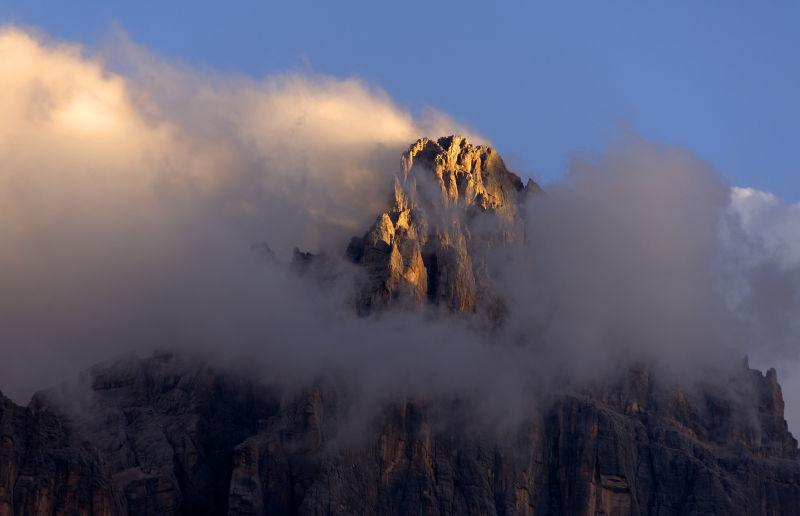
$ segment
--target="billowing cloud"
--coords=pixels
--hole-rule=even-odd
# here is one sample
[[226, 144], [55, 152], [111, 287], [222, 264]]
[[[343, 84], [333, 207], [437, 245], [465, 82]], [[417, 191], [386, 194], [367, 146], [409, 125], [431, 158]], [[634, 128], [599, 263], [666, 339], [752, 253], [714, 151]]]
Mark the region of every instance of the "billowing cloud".
[[[113, 52], [94, 55], [76, 45], [53, 42], [9, 26], [0, 31], [0, 83], [4, 84], [0, 107], [0, 281], [0, 333], [6, 349], [0, 373], [11, 392], [27, 392], [48, 382], [54, 374], [122, 350], [153, 346], [153, 340], [170, 340], [166, 325], [191, 316], [209, 319], [239, 310], [259, 276], [252, 271], [252, 244], [266, 242], [285, 261], [294, 246], [339, 254], [348, 238], [368, 225], [388, 191], [403, 148], [419, 136], [464, 130], [439, 113], [417, 119], [391, 101], [385, 93], [356, 81], [290, 73], [261, 80], [200, 74], [165, 62], [123, 40]], [[234, 292], [242, 296], [225, 307], [219, 297]], [[271, 294], [276, 285], [258, 284]], [[208, 303], [205, 313], [196, 305]]]
[[[594, 159], [574, 164], [563, 182], [528, 200], [525, 244], [498, 252], [496, 266], [509, 307], [508, 326], [487, 336], [460, 318], [429, 318], [425, 312], [389, 314], [380, 319], [355, 317], [351, 305], [354, 268], [339, 258], [349, 238], [364, 231], [384, 204], [403, 149], [418, 137], [469, 132], [439, 113], [415, 117], [378, 90], [359, 82], [307, 74], [284, 74], [260, 80], [202, 73], [163, 61], [126, 41], [102, 55], [7, 27], [0, 32], [0, 156], [0, 341], [3, 347], [0, 389], [20, 399], [97, 361], [125, 352], [142, 352], [165, 346], [189, 349], [260, 368], [264, 377], [300, 385], [325, 373], [340, 371], [373, 401], [388, 394], [468, 393], [498, 416], [516, 412], [554, 374], [577, 379], [634, 361], [662, 364], [675, 371], [738, 360], [743, 353], [760, 354], [765, 365], [796, 350], [797, 263], [797, 206], [784, 206], [769, 194], [737, 189], [732, 192], [707, 164], [683, 149], [658, 147], [634, 138]], [[322, 290], [289, 274], [286, 266], [294, 245], [329, 255], [334, 279]], [[276, 256], [266, 259], [260, 243], [267, 243]]]

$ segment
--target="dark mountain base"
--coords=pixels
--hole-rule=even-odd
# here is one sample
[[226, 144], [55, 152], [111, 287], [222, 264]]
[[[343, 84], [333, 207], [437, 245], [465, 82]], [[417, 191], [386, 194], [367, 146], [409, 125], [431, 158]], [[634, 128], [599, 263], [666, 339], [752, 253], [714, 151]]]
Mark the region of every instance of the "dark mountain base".
[[647, 372], [637, 371], [594, 395], [563, 395], [542, 404], [517, 431], [503, 433], [464, 425], [451, 415], [464, 412], [406, 400], [386, 407], [360, 442], [342, 441], [337, 434], [346, 422], [347, 405], [333, 388], [316, 387], [286, 402], [262, 385], [168, 354], [144, 360], [129, 360], [93, 369], [64, 395], [59, 389], [38, 394], [26, 409], [4, 398], [0, 404], [0, 514], [39, 515], [62, 514], [558, 514], [796, 514], [800, 505], [800, 467], [796, 442], [785, 426], [781, 393], [772, 370], [766, 377], [744, 367], [724, 392], [704, 386], [692, 394], [659, 388]]

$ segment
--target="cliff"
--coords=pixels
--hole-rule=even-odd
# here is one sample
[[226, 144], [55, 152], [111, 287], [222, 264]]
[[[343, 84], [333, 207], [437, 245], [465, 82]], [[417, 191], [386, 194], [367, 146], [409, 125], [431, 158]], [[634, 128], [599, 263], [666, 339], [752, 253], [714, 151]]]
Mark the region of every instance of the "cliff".
[[340, 425], [349, 404], [331, 385], [315, 385], [286, 400], [257, 381], [215, 370], [203, 364], [166, 353], [147, 359], [130, 359], [94, 368], [79, 381], [66, 406], [56, 390], [38, 394], [28, 410], [3, 400], [0, 416], [3, 443], [0, 476], [0, 514], [417, 514], [743, 514], [795, 514], [800, 504], [800, 467], [796, 442], [785, 426], [781, 393], [772, 370], [766, 376], [743, 367], [730, 381], [731, 388], [723, 390], [708, 386], [686, 391], [665, 388], [647, 371], [631, 370], [592, 394], [574, 392], [543, 399], [518, 428], [502, 433], [462, 424], [463, 406], [435, 407], [424, 400], [400, 400], [384, 408], [363, 438], [342, 440]]
[[29, 408], [19, 407], [0, 393], [0, 515], [103, 514], [120, 514], [122, 507], [115, 495], [111, 479], [111, 471], [106, 467], [96, 449], [75, 434], [69, 420], [51, 411], [49, 407], [33, 402]]

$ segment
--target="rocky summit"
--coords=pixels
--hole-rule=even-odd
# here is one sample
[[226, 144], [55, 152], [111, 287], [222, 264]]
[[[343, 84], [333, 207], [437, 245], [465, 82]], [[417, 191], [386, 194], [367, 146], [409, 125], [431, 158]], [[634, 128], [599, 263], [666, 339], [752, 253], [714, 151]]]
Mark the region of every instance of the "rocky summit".
[[[126, 358], [93, 367], [69, 384], [37, 393], [25, 408], [0, 395], [0, 515], [391, 514], [413, 515], [500, 514], [547, 515], [800, 515], [800, 451], [786, 424], [782, 394], [774, 369], [764, 374], [744, 364], [726, 378], [686, 387], [661, 380], [656, 369], [630, 365], [604, 383], [532, 395], [537, 406], [516, 427], [500, 430], [465, 422], [462, 400], [397, 399], [386, 403], [354, 438], [347, 420], [354, 402], [335, 380], [321, 380], [289, 395], [269, 381], [167, 351], [145, 358]], [[365, 272], [356, 292], [356, 309], [363, 317], [394, 308], [432, 307], [441, 317], [485, 315], [502, 325], [504, 305], [494, 286], [488, 253], [523, 239], [522, 200], [540, 190], [509, 171], [496, 151], [453, 136], [434, 140], [420, 139], [404, 154], [387, 207], [365, 234], [350, 241], [346, 256]], [[299, 273], [311, 266], [314, 256], [297, 252], [295, 267]]]
[[368, 269], [369, 280], [362, 289], [357, 308], [362, 313], [392, 305], [429, 302], [456, 312], [471, 313], [481, 309], [498, 318], [502, 312], [502, 300], [494, 291], [487, 269], [487, 252], [498, 245], [522, 239], [523, 227], [519, 212], [523, 196], [540, 189], [532, 180], [525, 186], [517, 175], [509, 171], [496, 151], [492, 147], [471, 145], [461, 136], [448, 136], [435, 141], [424, 138], [414, 143], [402, 157], [402, 171], [396, 178], [388, 210], [380, 214], [364, 236], [352, 240], [347, 251], [352, 260]]

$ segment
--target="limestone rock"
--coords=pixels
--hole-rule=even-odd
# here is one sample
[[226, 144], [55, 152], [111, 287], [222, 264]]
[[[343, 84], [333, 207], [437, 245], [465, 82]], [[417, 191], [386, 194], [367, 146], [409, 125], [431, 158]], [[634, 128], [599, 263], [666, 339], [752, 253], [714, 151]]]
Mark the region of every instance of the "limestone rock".
[[[326, 449], [325, 419], [333, 416], [322, 408], [319, 391], [294, 402], [307, 408], [299, 425], [296, 417], [283, 417], [246, 442], [247, 458], [233, 475], [248, 476], [251, 494], [262, 499], [248, 506], [268, 513], [329, 514], [569, 514], [583, 515], [614, 514], [690, 515], [695, 514], [794, 514], [800, 502], [800, 470], [796, 442], [783, 425], [774, 426], [761, 437], [753, 438], [773, 416], [773, 406], [760, 406], [754, 420], [747, 421], [736, 411], [719, 411], [703, 389], [690, 395], [658, 387], [649, 373], [632, 370], [627, 376], [591, 395], [562, 395], [548, 402], [514, 435], [504, 436], [465, 430], [454, 421], [437, 420], [435, 414], [442, 414], [425, 402], [405, 401], [387, 407], [374, 435], [357, 447]], [[745, 370], [731, 380], [753, 399], [739, 399], [734, 395], [725, 396], [725, 403], [756, 402], [772, 390], [758, 371]], [[313, 444], [301, 447], [300, 453], [279, 436], [296, 434]], [[719, 426], [738, 438], [719, 441], [715, 433]], [[251, 466], [254, 462], [271, 472], [255, 475]], [[770, 446], [772, 442], [788, 442], [785, 448]], [[687, 422], [679, 406], [693, 416]], [[230, 514], [255, 514], [249, 510]]]
[[234, 447], [256, 431], [260, 420], [277, 409], [277, 403], [253, 383], [233, 376], [214, 372], [206, 365], [177, 357], [169, 353], [158, 353], [148, 360], [128, 359], [94, 367], [64, 393], [63, 388], [36, 394], [33, 403], [59, 416], [61, 423], [92, 444], [92, 448], [102, 459], [121, 504], [118, 514], [155, 515], [200, 514], [220, 514], [226, 511]]
[[797, 445], [783, 419], [781, 391], [773, 375], [744, 368], [727, 382], [728, 390], [704, 384], [688, 392], [659, 383], [651, 371], [633, 370], [599, 387], [542, 399], [518, 429], [501, 433], [462, 424], [463, 408], [436, 406], [425, 400], [398, 400], [385, 406], [378, 420], [368, 424], [361, 439], [342, 440], [349, 405], [333, 385], [315, 385], [291, 398], [281, 397], [252, 378], [235, 376], [166, 353], [147, 359], [129, 359], [91, 369], [79, 383], [87, 389], [83, 396], [60, 397], [58, 390], [38, 394], [28, 409], [0, 400], [0, 514], [226, 514], [237, 515], [282, 514], [640, 514], [653, 515], [732, 514], [795, 514], [800, 504], [800, 464]]
[[525, 193], [539, 190], [531, 180], [525, 188], [519, 177], [508, 170], [495, 150], [487, 146], [474, 146], [459, 136], [448, 136], [435, 141], [424, 138], [414, 143], [404, 155], [387, 211], [379, 215], [373, 225], [362, 238], [353, 238], [347, 250], [348, 257], [367, 268], [369, 280], [362, 289], [358, 305], [361, 314], [393, 304], [418, 304], [427, 301], [459, 313], [470, 313], [483, 308], [490, 316], [499, 314], [497, 307], [501, 301], [494, 291], [487, 263], [492, 248], [520, 240], [523, 235], [519, 204]]
[[33, 403], [27, 408], [19, 407], [0, 393], [0, 515], [44, 515], [67, 514], [108, 515], [121, 513], [121, 506], [115, 498], [109, 472], [103, 465], [97, 452], [93, 447], [71, 431], [65, 421], [47, 408]]

